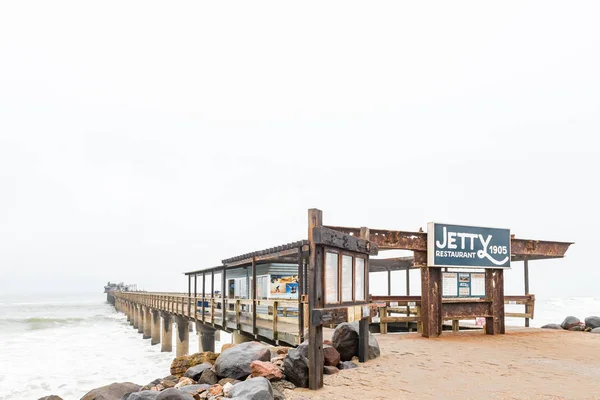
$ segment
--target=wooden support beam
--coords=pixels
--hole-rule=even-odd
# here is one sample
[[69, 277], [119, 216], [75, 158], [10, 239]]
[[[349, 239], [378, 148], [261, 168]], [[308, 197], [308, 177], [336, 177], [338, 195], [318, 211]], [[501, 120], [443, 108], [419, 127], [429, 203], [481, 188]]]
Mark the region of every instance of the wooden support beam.
[[431, 267], [421, 267], [421, 280], [422, 288], [421, 305], [423, 330], [422, 335], [427, 338], [432, 337], [437, 337], [441, 334], [443, 321], [442, 318], [442, 273], [441, 268]]
[[323, 341], [323, 325], [317, 325], [312, 322], [312, 314], [314, 309], [319, 308], [323, 308], [324, 304], [323, 271], [323, 253], [322, 246], [317, 246], [314, 240], [313, 233], [315, 229], [322, 226], [322, 211], [317, 209], [310, 209], [308, 212], [308, 238], [310, 247], [308, 271], [309, 311], [310, 318], [309, 323], [309, 342], [308, 351], [309, 373], [309, 387], [312, 391], [323, 387], [323, 372], [324, 364]]
[[504, 290], [503, 269], [486, 269], [486, 301], [491, 302], [491, 316], [486, 317], [486, 334], [505, 334]]
[[368, 361], [368, 354], [369, 344], [368, 346], [369, 338], [369, 317], [365, 317], [360, 319], [359, 324], [359, 362], [364, 362]]
[[205, 298], [206, 290], [205, 292], [206, 287], [205, 283], [206, 277], [206, 275], [204, 271], [202, 274], [202, 321], [204, 324], [205, 320]]
[[227, 267], [223, 266], [222, 271], [222, 275], [221, 279], [222, 279], [221, 291], [222, 299], [222, 326], [226, 328], [227, 326], [227, 318], [226, 316], [227, 312], [226, 308], [227, 304], [226, 299], [227, 299], [226, 294], [227, 285], [226, 280], [226, 268]]
[[256, 260], [254, 257], [252, 260], [252, 291], [251, 295], [252, 301], [252, 332], [256, 338], [257, 330], [257, 314], [256, 310], [257, 304], [257, 277], [256, 264]]
[[298, 251], [298, 287], [297, 291], [298, 301], [298, 319], [299, 341], [301, 344], [304, 340], [304, 308], [301, 300], [303, 296], [304, 292], [304, 278], [305, 280], [304, 271], [304, 259], [302, 251]]
[[[426, 264], [426, 256], [424, 260], [420, 256], [427, 251], [427, 232], [416, 232], [400, 231], [380, 229], [370, 229], [371, 235], [370, 242], [380, 250], [400, 249], [405, 250], [410, 250], [416, 252], [414, 263], [421, 266]], [[557, 258], [563, 257], [571, 244], [571, 242], [563, 242], [534, 240], [511, 238], [511, 247], [512, 261], [521, 261], [525, 255], [530, 259]], [[359, 236], [360, 228], [352, 227], [327, 226], [327, 228], [340, 232], [355, 236]]]
[[368, 241], [321, 226], [313, 228], [312, 236], [315, 243], [318, 244], [325, 245], [360, 253], [367, 254], [377, 255], [377, 248]]
[[[526, 256], [524, 259], [524, 285], [525, 295], [529, 295], [530, 294], [529, 289], [529, 272], [528, 259]], [[529, 327], [530, 322], [529, 318], [525, 318], [525, 327]], [[526, 313], [529, 313], [528, 306], [526, 306]]]

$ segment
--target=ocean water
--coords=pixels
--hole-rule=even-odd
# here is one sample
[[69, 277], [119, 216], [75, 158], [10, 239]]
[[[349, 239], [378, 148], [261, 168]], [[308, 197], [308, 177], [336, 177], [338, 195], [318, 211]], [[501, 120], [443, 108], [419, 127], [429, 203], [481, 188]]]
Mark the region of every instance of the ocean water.
[[[169, 368], [175, 353], [161, 353], [159, 345], [151, 346], [149, 338], [145, 340], [127, 321], [125, 316], [106, 303], [106, 296], [100, 293], [89, 295], [0, 297], [0, 400], [29, 400], [52, 394], [59, 395], [66, 400], [79, 399], [90, 390], [114, 382], [129, 381], [144, 385], [155, 379], [169, 375]], [[198, 336], [190, 332], [190, 352], [198, 350]]]
[[[46, 395], [57, 394], [66, 400], [79, 399], [90, 390], [114, 382], [130, 381], [142, 385], [169, 374], [169, 367], [175, 353], [160, 353], [160, 345], [152, 346], [127, 321], [125, 316], [105, 302], [105, 294], [89, 295], [0, 297], [0, 400], [34, 400]], [[568, 315], [574, 315], [582, 319], [591, 315], [600, 315], [600, 298], [584, 297], [559, 299], [537, 299], [534, 319], [530, 326], [539, 327], [547, 323], [559, 323]], [[190, 333], [190, 352], [198, 348], [198, 341], [196, 333]], [[507, 319], [507, 326], [523, 326], [523, 319]], [[507, 305], [507, 311], [522, 312], [523, 306]], [[229, 341], [228, 335], [222, 335], [222, 341]]]

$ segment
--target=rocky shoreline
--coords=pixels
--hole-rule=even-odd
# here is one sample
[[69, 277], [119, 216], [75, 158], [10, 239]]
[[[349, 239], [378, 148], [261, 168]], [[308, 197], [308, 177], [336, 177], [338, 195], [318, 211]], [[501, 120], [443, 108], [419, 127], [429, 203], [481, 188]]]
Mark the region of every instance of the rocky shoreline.
[[594, 333], [600, 333], [600, 317], [596, 316], [592, 316], [585, 318], [584, 323], [578, 318], [574, 316], [567, 316], [561, 324], [548, 324], [541, 327], [543, 329], [562, 329], [570, 331], [578, 331]]
[[[306, 341], [295, 348], [283, 346], [272, 346], [257, 342], [247, 342], [240, 344], [224, 344], [220, 353], [205, 352], [174, 358], [168, 376], [156, 379], [144, 386], [129, 382], [115, 383], [92, 390], [83, 396], [81, 400], [181, 400], [200, 399], [217, 400], [224, 399], [247, 400], [284, 400], [289, 393], [298, 387], [304, 388], [308, 387], [308, 342]], [[335, 330], [331, 341], [324, 341], [324, 374], [337, 374], [341, 370], [357, 368], [358, 364], [358, 322], [339, 324]], [[368, 358], [373, 359], [380, 356], [379, 346], [374, 336], [369, 333], [369, 347]], [[62, 400], [60, 396], [51, 395], [38, 400]]]

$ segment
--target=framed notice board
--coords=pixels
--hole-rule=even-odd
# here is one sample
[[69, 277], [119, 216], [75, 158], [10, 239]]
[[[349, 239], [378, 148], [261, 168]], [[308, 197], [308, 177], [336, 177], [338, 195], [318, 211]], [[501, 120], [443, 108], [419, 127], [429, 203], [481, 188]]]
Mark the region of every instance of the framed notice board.
[[442, 296], [450, 298], [462, 298], [485, 297], [485, 273], [475, 272], [443, 272], [442, 277]]

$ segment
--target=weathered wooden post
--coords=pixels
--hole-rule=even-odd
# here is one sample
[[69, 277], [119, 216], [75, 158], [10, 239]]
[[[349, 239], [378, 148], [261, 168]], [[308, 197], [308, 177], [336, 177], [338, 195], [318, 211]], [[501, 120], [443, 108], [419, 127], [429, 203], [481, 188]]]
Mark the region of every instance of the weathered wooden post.
[[427, 338], [441, 336], [443, 323], [442, 316], [442, 272], [440, 268], [426, 266], [421, 266], [421, 280], [422, 292], [421, 296], [422, 330], [422, 336]]
[[486, 269], [486, 300], [491, 302], [492, 317], [486, 317], [486, 334], [505, 334], [504, 291], [503, 269]]
[[[370, 315], [365, 316], [365, 312], [360, 312], [362, 313], [362, 317], [359, 322], [359, 362], [366, 362], [368, 359], [369, 325]], [[370, 230], [366, 227], [361, 227], [360, 232], [360, 239], [367, 241], [369, 241], [370, 237]], [[369, 274], [367, 270], [365, 276], [365, 287], [369, 289], [369, 283], [368, 278]], [[390, 276], [388, 273], [388, 290], [392, 291], [391, 290]], [[367, 297], [366, 301], [370, 300]], [[368, 297], [369, 293], [367, 293], [367, 296]]]
[[322, 226], [322, 211], [317, 209], [309, 209], [308, 214], [308, 237], [310, 249], [309, 257], [308, 272], [309, 310], [309, 346], [308, 350], [309, 372], [309, 389], [316, 390], [323, 386], [323, 372], [324, 364], [323, 341], [323, 325], [319, 322], [317, 325], [313, 319], [313, 310], [316, 308], [324, 308], [323, 277], [323, 253], [322, 246], [316, 246], [313, 237], [313, 228]]

